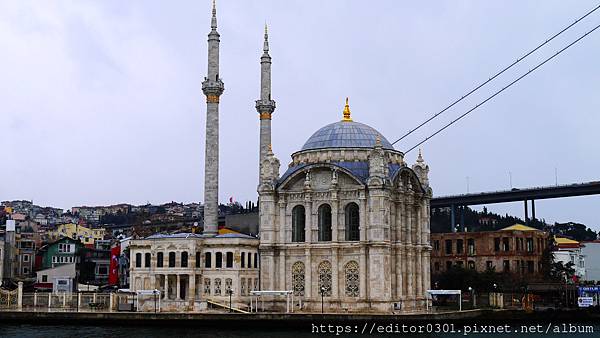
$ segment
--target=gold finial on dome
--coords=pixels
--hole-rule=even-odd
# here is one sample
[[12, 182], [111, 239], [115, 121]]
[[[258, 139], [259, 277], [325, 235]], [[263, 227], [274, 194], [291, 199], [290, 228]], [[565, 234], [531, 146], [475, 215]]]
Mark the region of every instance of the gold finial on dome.
[[342, 121], [351, 122], [352, 120], [351, 118], [351, 114], [348, 101], [348, 97], [346, 97], [346, 101], [344, 110], [343, 111], [343, 117]]

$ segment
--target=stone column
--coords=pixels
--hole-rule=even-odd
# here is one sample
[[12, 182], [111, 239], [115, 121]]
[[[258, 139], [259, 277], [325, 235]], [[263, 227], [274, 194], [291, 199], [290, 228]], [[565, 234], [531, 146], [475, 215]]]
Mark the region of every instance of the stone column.
[[[332, 222], [331, 226], [332, 228], [332, 242], [338, 242], [339, 240], [339, 234], [338, 230], [339, 226], [339, 200], [336, 198], [331, 200], [331, 204]], [[332, 191], [332, 195], [336, 193], [335, 191]]]
[[339, 271], [340, 269], [338, 261], [338, 249], [339, 248], [336, 247], [332, 248], [332, 258], [331, 262], [332, 266], [332, 299], [335, 300], [339, 300]]
[[305, 199], [306, 203], [305, 204], [305, 242], [307, 243], [311, 243], [312, 241], [313, 225], [312, 204], [312, 200], [310, 194], [308, 194], [308, 195]]
[[285, 250], [280, 250], [278, 260], [279, 258], [279, 272], [277, 277], [278, 281], [277, 286], [278, 284], [277, 290], [289, 290], [286, 286], [286, 254]]
[[189, 275], [188, 276], [188, 298], [190, 301], [190, 306], [192, 306], [193, 308], [194, 301], [196, 297], [196, 274], [194, 273]]
[[421, 248], [419, 245], [416, 249], [416, 258], [415, 256], [416, 264], [416, 268], [414, 272], [416, 276], [416, 294], [417, 298], [422, 298], [423, 292], [423, 285], [422, 264], [422, 255]]
[[360, 235], [360, 241], [363, 242], [369, 240], [368, 233], [368, 215], [367, 202], [363, 192], [361, 190], [359, 197], [359, 209], [360, 223], [359, 227]]
[[170, 275], [166, 274], [164, 280], [164, 299], [167, 300], [169, 299], [169, 276]]
[[404, 295], [404, 278], [406, 262], [405, 258], [404, 249], [404, 245], [397, 248], [397, 252], [398, 256], [396, 262], [396, 275], [397, 281], [396, 283], [397, 295], [399, 299], [403, 299]]
[[306, 299], [310, 300], [312, 297], [312, 265], [311, 252], [310, 248], [306, 248], [305, 251], [305, 295]]
[[412, 245], [408, 248], [406, 260], [408, 266], [407, 271], [407, 287], [408, 297], [411, 301], [414, 297], [415, 291], [413, 282], [414, 280], [414, 255]]
[[177, 300], [181, 300], [180, 289], [181, 291], [181, 281], [180, 276], [178, 273], [176, 276], [176, 298]]
[[[283, 244], [284, 243], [291, 242], [291, 237], [288, 237], [288, 223], [286, 219], [286, 204], [283, 196], [281, 194], [279, 197], [279, 237], [279, 243]], [[291, 217], [290, 219], [290, 226], [291, 224]]]
[[359, 274], [360, 286], [359, 284], [360, 299], [365, 300], [366, 300], [368, 296], [367, 293], [367, 276], [366, 249], [363, 245], [360, 250], [359, 267]]

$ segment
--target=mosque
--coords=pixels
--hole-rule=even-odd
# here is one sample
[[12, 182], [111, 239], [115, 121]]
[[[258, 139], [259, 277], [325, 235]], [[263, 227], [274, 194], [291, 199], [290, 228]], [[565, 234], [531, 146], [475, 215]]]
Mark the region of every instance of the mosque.
[[[260, 59], [261, 69], [260, 96], [255, 105], [260, 123], [259, 166], [259, 240], [219, 236], [217, 226], [219, 142], [219, 100], [225, 86], [219, 75], [219, 36], [214, 2], [210, 30], [208, 37], [208, 73], [202, 85], [207, 104], [205, 164], [205, 218], [203, 234], [194, 239], [193, 250], [198, 252], [198, 269], [183, 279], [190, 286], [189, 294], [203, 296], [196, 290], [203, 290], [206, 295], [214, 294], [214, 280], [202, 276], [213, 273], [215, 278], [229, 278], [228, 287], [240, 296], [241, 281], [258, 277], [258, 289], [265, 291], [291, 291], [302, 304], [302, 311], [321, 311], [321, 305], [329, 312], [372, 312], [417, 311], [425, 308], [425, 292], [430, 286], [430, 235], [429, 222], [431, 191], [428, 178], [429, 168], [419, 152], [417, 162], [410, 167], [404, 160], [404, 154], [396, 149], [381, 133], [367, 125], [353, 120], [347, 98], [340, 121], [331, 123], [317, 130], [292, 157], [288, 168], [280, 176], [280, 162], [271, 149], [271, 123], [276, 105], [271, 96], [271, 61], [267, 31], [265, 26], [263, 54]], [[233, 252], [229, 276], [218, 276], [219, 272], [207, 271], [216, 265], [201, 262], [209, 251]], [[258, 262], [250, 272], [239, 263], [241, 251], [253, 252], [257, 248]], [[267, 307], [282, 310], [286, 305], [285, 299], [266, 299]], [[154, 238], [137, 246], [139, 250], [153, 251], [158, 239]], [[140, 277], [141, 269], [132, 268], [132, 278]], [[179, 277], [170, 276], [173, 281], [181, 282]], [[158, 283], [164, 285], [166, 278], [160, 278]], [[245, 250], [239, 249], [242, 240]]]

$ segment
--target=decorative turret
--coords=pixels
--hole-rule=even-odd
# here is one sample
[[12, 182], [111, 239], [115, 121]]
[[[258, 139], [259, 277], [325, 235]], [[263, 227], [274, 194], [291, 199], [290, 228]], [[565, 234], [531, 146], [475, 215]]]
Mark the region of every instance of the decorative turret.
[[370, 186], [381, 186], [386, 183], [387, 175], [387, 167], [385, 159], [385, 154], [382, 145], [380, 137], [377, 137], [373, 149], [370, 153], [368, 157], [369, 165], [369, 177], [366, 183]]
[[204, 229], [203, 234], [211, 236], [215, 236], [218, 232], [218, 206], [219, 154], [219, 114], [218, 110], [220, 97], [224, 90], [224, 85], [219, 76], [219, 50], [220, 36], [217, 30], [216, 5], [214, 0], [213, 0], [211, 24], [211, 30], [208, 36], [208, 66], [207, 75], [202, 84], [202, 90], [206, 97], [207, 106], [206, 129], [205, 158], [204, 215]]
[[260, 122], [260, 134], [259, 157], [259, 167], [263, 162], [267, 153], [267, 147], [271, 145], [271, 122], [272, 114], [275, 109], [275, 101], [271, 99], [271, 58], [269, 54], [268, 31], [267, 25], [265, 24], [263, 52], [261, 59], [261, 78], [260, 99], [256, 101], [256, 109], [259, 114]]
[[419, 152], [418, 157], [416, 162], [412, 167], [413, 170], [416, 174], [424, 188], [429, 187], [429, 178], [428, 180], [429, 167], [424, 161], [422, 156], [421, 149], [419, 149]]

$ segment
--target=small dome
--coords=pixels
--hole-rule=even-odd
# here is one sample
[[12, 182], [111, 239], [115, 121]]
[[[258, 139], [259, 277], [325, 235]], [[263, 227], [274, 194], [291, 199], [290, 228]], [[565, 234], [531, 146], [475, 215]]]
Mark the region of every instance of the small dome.
[[395, 150], [392, 145], [383, 135], [373, 128], [364, 124], [352, 121], [344, 120], [327, 125], [315, 132], [304, 144], [301, 151], [307, 150], [327, 148], [373, 148], [379, 136], [383, 149]]

